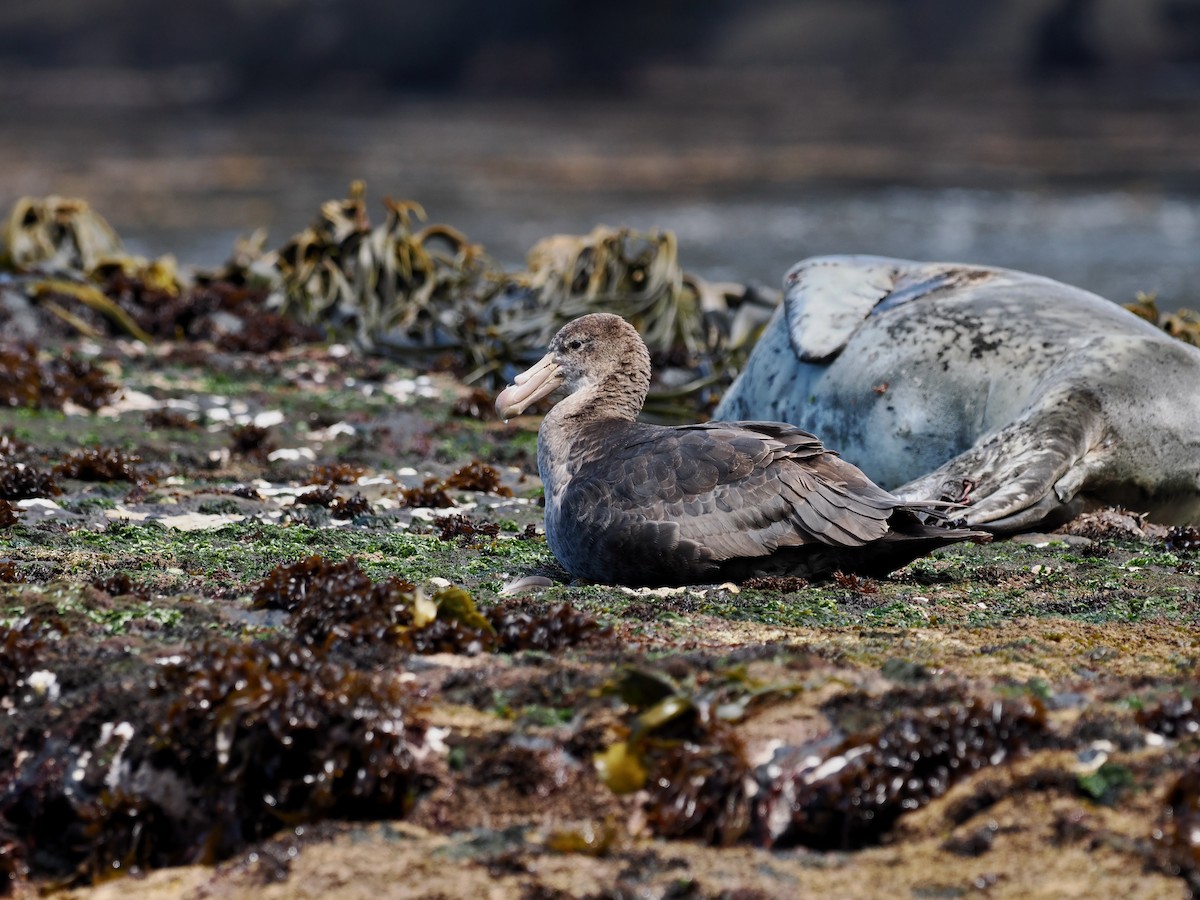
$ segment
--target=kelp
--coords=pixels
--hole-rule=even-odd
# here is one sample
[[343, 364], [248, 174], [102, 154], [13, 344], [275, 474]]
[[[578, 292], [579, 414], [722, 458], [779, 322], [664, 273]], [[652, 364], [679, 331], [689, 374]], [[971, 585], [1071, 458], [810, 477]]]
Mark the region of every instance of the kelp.
[[524, 271], [506, 271], [453, 225], [426, 223], [426, 210], [414, 200], [383, 199], [384, 220], [373, 227], [367, 211], [365, 184], [355, 181], [346, 198], [322, 203], [313, 224], [270, 251], [263, 230], [237, 243], [229, 261], [216, 271], [184, 275], [169, 256], [150, 261], [125, 253], [115, 232], [85, 201], [52, 197], [19, 199], [6, 225], [7, 265], [25, 276], [20, 285], [35, 305], [69, 329], [92, 338], [121, 333], [148, 343], [161, 340], [208, 340], [231, 352], [264, 352], [324, 338], [347, 340], [363, 351], [399, 357], [412, 366], [428, 368], [451, 359], [465, 382], [496, 390], [542, 354], [550, 338], [565, 322], [593, 311], [615, 312], [631, 321], [645, 337], [659, 374], [647, 408], [653, 416], [687, 416], [689, 407], [707, 407], [735, 375], [778, 302], [779, 293], [738, 284], [711, 284], [683, 270], [673, 232], [598, 226], [586, 235], [554, 235], [540, 240], [530, 249]]
[[1155, 325], [1170, 335], [1194, 346], [1200, 346], [1200, 311], [1182, 308], [1174, 312], [1160, 311], [1157, 305], [1157, 294], [1138, 292], [1135, 301], [1124, 305], [1124, 308]]

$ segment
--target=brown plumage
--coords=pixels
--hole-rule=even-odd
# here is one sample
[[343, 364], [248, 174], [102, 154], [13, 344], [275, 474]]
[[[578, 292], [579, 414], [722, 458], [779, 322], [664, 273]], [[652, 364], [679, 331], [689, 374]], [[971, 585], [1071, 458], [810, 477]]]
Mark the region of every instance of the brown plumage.
[[936, 503], [906, 503], [873, 483], [861, 471], [822, 446], [820, 439], [786, 424], [770, 422], [717, 422], [673, 428], [636, 422], [650, 384], [651, 368], [646, 346], [634, 328], [616, 315], [593, 314], [575, 320], [558, 331], [546, 356], [497, 397], [496, 407], [506, 419], [563, 386], [569, 394], [546, 415], [539, 432], [538, 463], [545, 489], [547, 542], [560, 562], [574, 576], [612, 584], [661, 585], [744, 578], [756, 574], [791, 574], [814, 578], [840, 570], [881, 576], [940, 546], [964, 540], [988, 540], [986, 533], [925, 523], [944, 518]]

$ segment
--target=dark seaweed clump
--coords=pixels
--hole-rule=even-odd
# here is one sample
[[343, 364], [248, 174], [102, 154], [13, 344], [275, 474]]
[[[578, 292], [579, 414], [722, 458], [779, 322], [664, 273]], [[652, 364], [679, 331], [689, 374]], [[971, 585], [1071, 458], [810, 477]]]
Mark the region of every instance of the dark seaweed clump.
[[421, 653], [447, 652], [472, 654], [487, 651], [513, 652], [528, 649], [556, 650], [603, 633], [595, 619], [564, 604], [543, 612], [515, 604], [497, 606], [482, 614], [466, 590], [450, 586], [427, 599], [410, 583], [394, 577], [374, 583], [352, 558], [337, 564], [315, 555], [294, 564], [276, 566], [256, 588], [251, 602], [256, 609], [279, 609], [289, 612], [298, 638], [309, 647], [326, 651], [362, 649], [372, 653], [390, 647]]
[[308, 484], [315, 485], [348, 485], [356, 483], [358, 479], [366, 473], [367, 469], [363, 466], [347, 463], [335, 463], [315, 467], [309, 477]]
[[[47, 640], [61, 636], [61, 630], [50, 624], [31, 618], [25, 618], [11, 627], [0, 629], [0, 698], [9, 697], [20, 684], [24, 676], [35, 670], [44, 651]], [[0, 845], [0, 858], [3, 854], [3, 849]]]
[[453, 506], [454, 502], [446, 492], [444, 483], [435, 478], [427, 478], [419, 488], [401, 488], [400, 497], [405, 506], [413, 508], [445, 508]]
[[644, 788], [646, 795], [645, 811], [648, 824], [661, 836], [694, 838], [728, 847], [750, 831], [752, 808], [747, 787], [752, 771], [732, 722], [716, 713], [721, 704], [720, 689], [684, 690], [654, 671], [630, 670], [621, 675], [611, 689], [639, 713], [630, 726], [627, 738], [596, 758], [602, 780], [620, 794]]
[[1200, 891], [1200, 757], [1193, 756], [1188, 762], [1185, 769], [1172, 786], [1165, 799], [1162, 825], [1154, 830], [1153, 835], [1161, 862], [1166, 869], [1182, 876], [1187, 880], [1192, 891]]
[[66, 355], [40, 364], [36, 348], [32, 345], [0, 344], [0, 405], [35, 409], [44, 408], [61, 409], [68, 400], [93, 411], [108, 403], [118, 390], [101, 369], [89, 362]]
[[[395, 672], [356, 672], [294, 645], [217, 640], [155, 668], [148, 697], [141, 686], [146, 678], [106, 679], [116, 660], [84, 647], [60, 648], [50, 664], [61, 670], [69, 658], [75, 666], [49, 727], [26, 727], [19, 735], [21, 753], [0, 755], [0, 894], [18, 878], [51, 878], [77, 884], [160, 866], [216, 862], [283, 828], [330, 818], [363, 819], [403, 817], [432, 780], [418, 762], [425, 749], [425, 726], [411, 715], [412, 697]], [[22, 675], [43, 648], [36, 629], [0, 631], [0, 644], [9, 649], [0, 668], [6, 681]], [[31, 722], [43, 700], [17, 698], [18, 709]], [[9, 718], [6, 739], [13, 739], [15, 726]]]
[[324, 486], [302, 493], [296, 497], [295, 503], [299, 505], [310, 505], [328, 508], [337, 497], [337, 493], [336, 488], [329, 486]]
[[181, 290], [170, 288], [129, 271], [118, 263], [97, 266], [93, 273], [105, 294], [125, 310], [143, 331], [160, 340], [211, 340], [221, 351], [263, 354], [322, 340], [326, 337], [321, 330], [265, 310], [266, 290], [223, 278], [200, 278], [194, 286]]
[[657, 834], [668, 837], [690, 837], [721, 846], [730, 846], [744, 836], [751, 827], [751, 807], [747, 787], [750, 769], [741, 743], [729, 726], [720, 725], [709, 729], [701, 743], [690, 740], [670, 742], [656, 758], [656, 776], [648, 781], [647, 821]]
[[129, 574], [122, 572], [118, 572], [91, 580], [91, 586], [114, 597], [123, 596], [134, 596], [144, 601], [150, 600], [150, 593], [135, 582]]
[[457, 538], [462, 545], [472, 544], [479, 537], [495, 538], [499, 534], [500, 526], [495, 523], [476, 522], [470, 518], [459, 514], [448, 516], [434, 517], [432, 521], [435, 526], [441, 529], [439, 537], [443, 541], [450, 541]]
[[457, 399], [452, 406], [452, 416], [482, 420], [495, 417], [494, 399], [492, 395], [480, 388], [474, 388], [467, 394]]
[[247, 841], [257, 840], [286, 824], [330, 817], [353, 819], [402, 816], [409, 810], [423, 782], [412, 750], [423, 743], [424, 727], [405, 712], [411, 699], [394, 673], [363, 673], [314, 656], [310, 650], [291, 646], [222, 643], [206, 647], [181, 664], [166, 669], [151, 690], [171, 700], [155, 735], [157, 747], [146, 760], [158, 769], [168, 768], [184, 778], [185, 789], [202, 793], [210, 809], [221, 817], [197, 843], [219, 859]]
[[0, 499], [11, 500], [56, 496], [63, 493], [52, 475], [41, 471], [32, 466], [0, 461]]
[[124, 481], [137, 484], [147, 480], [137, 467], [143, 461], [135, 454], [127, 454], [117, 449], [96, 447], [74, 451], [53, 469], [54, 474], [60, 477], [92, 482], [101, 482]]
[[806, 579], [796, 576], [757, 576], [742, 581], [742, 586], [748, 588], [756, 590], [786, 593], [798, 592], [804, 590], [810, 585]]
[[1165, 700], [1151, 707], [1139, 709], [1135, 716], [1136, 722], [1142, 727], [1168, 738], [1178, 738], [1200, 734], [1200, 705], [1190, 697], [1181, 696]]
[[18, 508], [7, 500], [0, 499], [0, 528], [6, 528], [14, 524], [18, 521]]
[[755, 805], [759, 842], [767, 847], [802, 845], [819, 849], [856, 848], [877, 842], [904, 812], [923, 806], [945, 793], [957, 781], [975, 771], [995, 764], [1036, 744], [1046, 731], [1045, 710], [1037, 700], [974, 700], [905, 714], [878, 728], [850, 736], [826, 752], [814, 753], [811, 748], [786, 748], [760, 770], [760, 793]]
[[499, 474], [495, 468], [478, 460], [474, 460], [457, 470], [445, 480], [444, 487], [448, 489], [456, 489], [476, 491], [495, 494], [506, 497], [512, 497], [512, 490], [501, 484]]
[[303, 344], [318, 342], [325, 339], [325, 334], [319, 329], [301, 323], [292, 318], [275, 313], [263, 312], [242, 319], [240, 330], [219, 333], [214, 340], [218, 349], [230, 352], [239, 352], [263, 354]]
[[545, 610], [519, 601], [497, 605], [485, 613], [496, 634], [500, 649], [505, 652], [514, 652], [522, 650], [535, 650], [553, 651], [578, 644], [590, 638], [611, 635], [611, 629], [604, 628], [589, 614], [580, 611], [566, 603], [557, 604]]
[[[643, 789], [647, 823], [661, 836], [696, 838], [725, 846], [747, 837], [765, 848], [801, 845], [816, 849], [855, 849], [881, 841], [903, 813], [919, 808], [945, 793], [957, 780], [1041, 743], [1046, 733], [1046, 712], [1038, 700], [993, 701], [978, 699], [898, 713], [889, 722], [842, 739], [826, 738], [798, 747], [782, 747], [769, 762], [752, 771], [733, 725], [756, 695], [752, 691], [739, 699], [720, 687], [688, 692], [651, 673], [633, 671], [624, 675], [616, 690], [639, 713], [628, 727], [628, 737], [595, 758], [602, 781], [621, 794]], [[753, 796], [747, 785], [754, 779], [759, 785]]]
[[477, 460], [475, 460], [457, 470], [445, 479], [440, 481], [434, 478], [427, 478], [421, 487], [400, 490], [401, 498], [406, 506], [422, 508], [445, 508], [453, 506], [454, 502], [447, 492], [451, 490], [468, 490], [495, 494], [500, 496], [511, 497], [513, 491], [500, 483], [500, 476], [496, 469]]
[[235, 426], [230, 432], [231, 448], [234, 454], [254, 459], [265, 459], [275, 448], [270, 438], [269, 429], [251, 424]]
[[350, 498], [338, 497], [331, 502], [328, 508], [333, 517], [341, 519], [352, 519], [372, 513], [372, 506], [361, 493], [355, 492]]
[[144, 420], [148, 428], [158, 430], [170, 430], [191, 431], [200, 428], [200, 423], [183, 412], [166, 408], [161, 408], [147, 411], [144, 416]]
[[1165, 549], [1172, 552], [1200, 550], [1200, 529], [1194, 526], [1174, 526], [1168, 532], [1163, 541]]
[[333, 518], [350, 519], [371, 513], [372, 509], [369, 502], [358, 492], [347, 498], [339, 497], [336, 488], [331, 485], [325, 485], [305, 492], [297, 496], [295, 501], [296, 505], [305, 505], [316, 506], [328, 509]]
[[379, 583], [373, 582], [352, 557], [337, 564], [315, 555], [291, 565], [276, 566], [255, 589], [251, 603], [255, 609], [280, 609], [291, 613], [291, 621], [298, 638], [307, 646], [328, 650], [337, 645], [349, 646], [376, 645], [395, 646], [402, 643], [405, 631], [413, 622], [414, 584], [393, 577]]

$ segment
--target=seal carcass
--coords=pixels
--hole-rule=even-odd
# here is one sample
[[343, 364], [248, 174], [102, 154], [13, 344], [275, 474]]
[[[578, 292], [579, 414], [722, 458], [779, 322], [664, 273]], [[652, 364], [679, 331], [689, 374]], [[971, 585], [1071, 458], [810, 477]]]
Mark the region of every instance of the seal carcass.
[[1097, 504], [1121, 504], [1167, 523], [1200, 522], [1200, 352], [1100, 296], [1044, 277], [1002, 268], [860, 256], [831, 256], [803, 260], [784, 279], [784, 302], [715, 413], [721, 419], [758, 418], [781, 420], [814, 433], [884, 487], [909, 500], [940, 499], [962, 502], [966, 522], [998, 533], [1050, 526]]

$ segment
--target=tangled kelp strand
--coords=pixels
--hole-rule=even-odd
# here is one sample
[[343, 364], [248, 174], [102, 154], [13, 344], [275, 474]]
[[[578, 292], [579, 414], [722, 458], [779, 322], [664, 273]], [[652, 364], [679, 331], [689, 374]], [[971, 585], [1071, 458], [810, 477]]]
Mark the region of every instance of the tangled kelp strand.
[[83, 200], [52, 195], [41, 198], [23, 197], [15, 202], [3, 228], [3, 241], [7, 263], [19, 269], [41, 267], [51, 271], [70, 270], [89, 270], [105, 257], [122, 252], [120, 239], [106, 220]]

